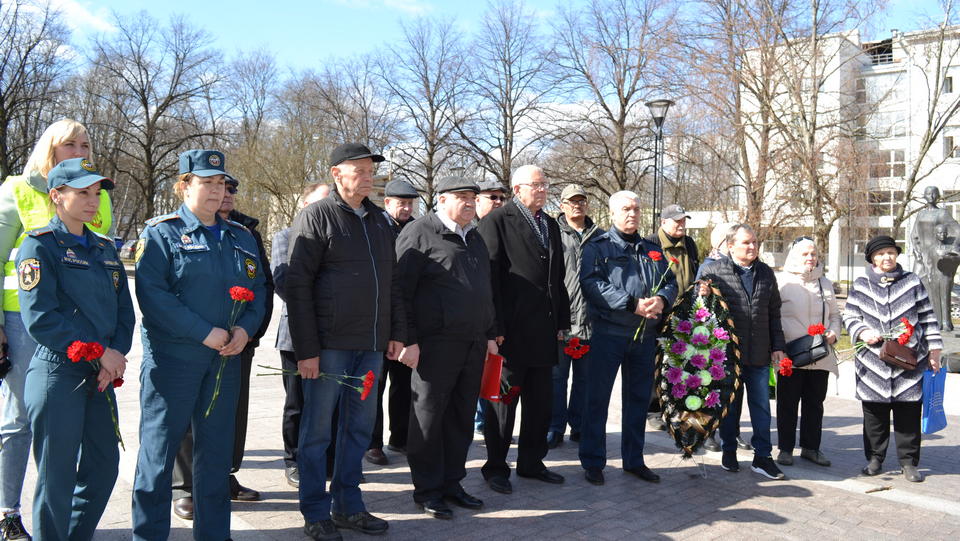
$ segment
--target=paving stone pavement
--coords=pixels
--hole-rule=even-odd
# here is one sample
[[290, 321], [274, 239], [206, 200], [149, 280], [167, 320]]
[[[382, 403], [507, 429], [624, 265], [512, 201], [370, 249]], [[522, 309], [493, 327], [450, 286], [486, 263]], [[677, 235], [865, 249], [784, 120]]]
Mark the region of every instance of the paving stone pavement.
[[[904, 539], [959, 539], [960, 533], [960, 416], [949, 416], [947, 430], [924, 438], [920, 469], [928, 477], [924, 483], [910, 484], [899, 475], [894, 449], [890, 450], [883, 475], [867, 479], [858, 472], [863, 465], [860, 403], [830, 395], [827, 400], [822, 450], [834, 463], [826, 469], [796, 458], [796, 465], [784, 468], [788, 480], [770, 481], [748, 470], [751, 453], [740, 451], [741, 472], [732, 475], [719, 467], [719, 453], [709, 453], [683, 461], [664, 432], [647, 432], [647, 464], [662, 476], [661, 484], [648, 484], [620, 471], [620, 385], [616, 385], [608, 425], [608, 462], [605, 486], [595, 487], [583, 479], [575, 444], [567, 441], [546, 456], [547, 467], [566, 476], [566, 483], [558, 486], [513, 477], [514, 494], [502, 496], [486, 487], [479, 470], [486, 455], [481, 436], [476, 437], [470, 453], [464, 489], [486, 502], [482, 511], [455, 510], [454, 520], [442, 521], [425, 516], [412, 502], [409, 473], [404, 456], [387, 450], [391, 463], [381, 467], [363, 463], [368, 482], [361, 487], [368, 510], [390, 522], [389, 538], [400, 540], [579, 539], [602, 540], [639, 539]], [[279, 377], [252, 377], [251, 402], [245, 461], [238, 477], [243, 484], [261, 491], [263, 502], [233, 502], [232, 523], [235, 540], [305, 540], [295, 490], [284, 482], [280, 428], [283, 391]], [[130, 538], [131, 493], [138, 445], [140, 341], [138, 329], [124, 387], [118, 390], [121, 428], [127, 451], [121, 452], [120, 475], [95, 540], [124, 540]], [[280, 366], [279, 355], [272, 347], [278, 313], [258, 352], [255, 363]], [[37, 473], [31, 460], [23, 500], [25, 522], [31, 530], [31, 502]], [[190, 523], [173, 516], [171, 540], [191, 540]], [[344, 531], [344, 539], [364, 539], [364, 535]], [[749, 423], [744, 410], [743, 436], [749, 437]]]

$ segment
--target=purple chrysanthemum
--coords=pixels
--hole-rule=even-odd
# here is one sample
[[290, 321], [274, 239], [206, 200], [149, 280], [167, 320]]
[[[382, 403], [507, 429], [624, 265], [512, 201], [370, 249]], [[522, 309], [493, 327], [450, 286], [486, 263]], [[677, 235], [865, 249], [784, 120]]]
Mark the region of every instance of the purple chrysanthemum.
[[684, 398], [687, 394], [687, 387], [682, 384], [677, 384], [672, 387], [671, 393], [674, 398], [679, 399]]
[[669, 367], [666, 372], [666, 378], [668, 382], [672, 384], [676, 384], [682, 381], [683, 377], [683, 370], [678, 367]]
[[699, 369], [704, 369], [707, 365], [707, 359], [701, 354], [694, 354], [690, 359], [690, 363], [695, 367]]
[[711, 314], [706, 308], [700, 308], [696, 311], [694, 319], [699, 322], [703, 322], [710, 318]]
[[700, 346], [709, 344], [709, 339], [707, 335], [701, 334], [694, 334], [691, 339], [691, 344], [696, 346]]
[[678, 341], [671, 345], [671, 353], [678, 355], [682, 355], [686, 351], [687, 347], [686, 343], [682, 341]]
[[726, 374], [724, 368], [720, 365], [714, 365], [709, 368], [709, 372], [712, 378], [716, 381], [718, 381], [724, 378]]
[[677, 332], [685, 334], [689, 334], [693, 327], [692, 323], [688, 320], [682, 320], [676, 324], [676, 330]]
[[720, 394], [715, 390], [708, 393], [708, 394], [705, 400], [705, 407], [712, 408], [718, 406], [720, 403]]
[[700, 387], [702, 383], [701, 378], [695, 374], [691, 374], [686, 380], [685, 382], [688, 388], [692, 389], [696, 389]]
[[722, 362], [726, 360], [726, 355], [724, 351], [720, 349], [716, 348], [712, 348], [709, 353], [709, 357], [712, 362], [717, 363]]
[[729, 340], [729, 334], [724, 328], [718, 327], [713, 330], [713, 334], [716, 339], [723, 341]]

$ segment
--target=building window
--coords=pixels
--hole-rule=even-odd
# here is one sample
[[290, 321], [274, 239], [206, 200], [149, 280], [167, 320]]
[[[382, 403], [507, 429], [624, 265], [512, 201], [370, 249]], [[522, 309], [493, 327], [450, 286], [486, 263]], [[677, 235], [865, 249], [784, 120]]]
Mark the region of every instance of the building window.
[[868, 194], [868, 216], [893, 216], [897, 208], [905, 203], [904, 198], [905, 193], [903, 191], [881, 190], [871, 190]]
[[867, 101], [867, 94], [866, 81], [863, 77], [856, 80], [855, 95], [855, 103], [865, 104]]
[[942, 83], [942, 94], [949, 94], [953, 93], [952, 76], [945, 76]]
[[954, 136], [944, 136], [944, 158], [960, 158], [960, 148], [957, 146], [960, 140]]
[[764, 239], [761, 250], [764, 252], [775, 253], [781, 253], [785, 251], [784, 235], [784, 231], [773, 231], [769, 233], [768, 238]]
[[906, 172], [905, 161], [905, 154], [904, 150], [880, 150], [871, 152], [868, 174], [870, 178], [904, 177]]

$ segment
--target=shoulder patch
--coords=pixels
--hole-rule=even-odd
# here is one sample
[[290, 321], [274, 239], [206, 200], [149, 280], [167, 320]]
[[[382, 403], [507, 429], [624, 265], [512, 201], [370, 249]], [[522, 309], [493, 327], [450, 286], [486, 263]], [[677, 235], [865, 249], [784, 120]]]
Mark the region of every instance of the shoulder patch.
[[142, 256], [145, 246], [145, 240], [141, 237], [137, 242], [135, 249], [134, 260], [135, 263], [138, 263]]
[[176, 213], [171, 213], [169, 214], [163, 215], [152, 218], [146, 221], [145, 223], [148, 227], [153, 226], [162, 222], [171, 220], [172, 219], [179, 218], [179, 215]]
[[18, 266], [19, 287], [24, 291], [29, 291], [36, 287], [40, 281], [41, 273], [40, 263], [38, 259], [34, 258], [27, 258], [20, 262]]

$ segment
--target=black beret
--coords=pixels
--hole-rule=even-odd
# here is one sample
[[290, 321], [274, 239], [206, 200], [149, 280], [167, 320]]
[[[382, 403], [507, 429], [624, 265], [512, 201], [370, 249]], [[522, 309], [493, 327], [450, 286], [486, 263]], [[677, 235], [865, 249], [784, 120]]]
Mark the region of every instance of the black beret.
[[386, 184], [384, 193], [386, 197], [398, 198], [413, 199], [418, 197], [418, 193], [414, 187], [407, 181], [398, 179], [399, 180], [392, 180]]
[[877, 235], [868, 241], [864, 248], [865, 259], [868, 263], [872, 263], [872, 255], [876, 252], [882, 249], [891, 247], [896, 249], [898, 255], [902, 252], [901, 248], [897, 246], [895, 240], [891, 237], [887, 235]]
[[437, 185], [437, 193], [443, 193], [461, 191], [472, 191], [478, 194], [480, 189], [474, 180], [452, 176], [441, 178]]

